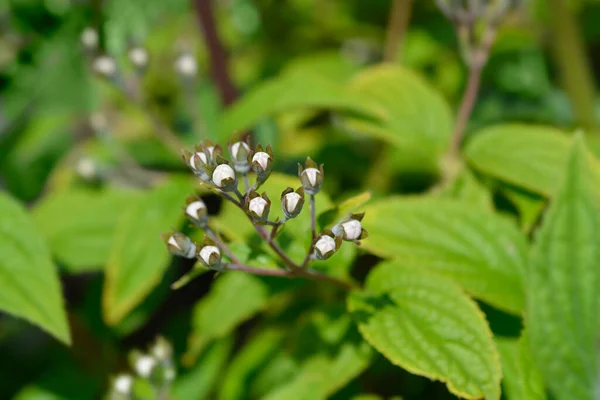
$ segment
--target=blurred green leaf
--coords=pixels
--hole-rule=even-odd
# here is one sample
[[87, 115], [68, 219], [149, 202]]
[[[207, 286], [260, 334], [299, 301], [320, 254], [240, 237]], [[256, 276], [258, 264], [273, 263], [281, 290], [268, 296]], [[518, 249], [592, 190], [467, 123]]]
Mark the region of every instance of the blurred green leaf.
[[528, 339], [524, 332], [522, 337], [517, 340], [513, 339], [500, 338], [496, 339], [496, 344], [501, 357], [504, 393], [508, 400], [519, 400], [523, 399], [532, 400], [544, 400], [547, 398], [545, 392], [543, 379], [534, 363], [529, 347]]
[[458, 175], [455, 180], [442, 190], [441, 195], [443, 197], [452, 198], [467, 203], [472, 204], [480, 209], [489, 211], [493, 210], [493, 203], [492, 194], [474, 175], [470, 170], [465, 168]]
[[468, 203], [429, 197], [393, 197], [368, 205], [363, 223], [371, 236], [363, 242], [363, 247], [379, 255], [400, 260], [415, 270], [430, 270], [453, 279], [461, 285], [471, 294], [504, 311], [520, 314], [524, 307], [524, 280], [527, 250], [527, 244], [524, 235], [508, 221], [497, 215], [474, 207]]
[[53, 254], [60, 262], [64, 263], [70, 272], [77, 272], [94, 270], [102, 268], [107, 261], [112, 244], [114, 234], [119, 218], [139, 197], [137, 192], [113, 189], [96, 191], [80, 189], [72, 189], [50, 194], [37, 203], [32, 213], [37, 226], [47, 241]]
[[365, 192], [347, 199], [338, 205], [328, 210], [323, 212], [317, 217], [318, 225], [322, 229], [329, 227], [338, 221], [348, 216], [348, 214], [353, 213], [361, 212], [360, 208], [369, 202], [371, 198], [371, 192]]
[[343, 86], [313, 73], [295, 72], [274, 78], [261, 84], [252, 90], [223, 113], [220, 119], [219, 132], [219, 137], [228, 140], [234, 131], [243, 131], [251, 128], [261, 120], [283, 111], [311, 108], [346, 110], [374, 117], [381, 115], [382, 111], [363, 99], [360, 95], [351, 93]]
[[51, 260], [50, 253], [44, 241], [37, 233], [33, 222], [22, 205], [4, 193], [0, 193], [0, 288], [0, 309], [16, 316], [21, 317], [39, 326], [66, 344], [70, 344], [71, 339], [66, 314], [63, 303], [61, 287], [55, 267]]
[[[564, 132], [552, 127], [517, 124], [505, 124], [486, 128], [476, 133], [473, 139], [469, 141], [465, 149], [466, 158], [473, 168], [483, 173], [528, 190], [548, 197], [555, 192], [563, 172], [571, 140]], [[590, 173], [597, 175], [600, 168], [596, 160]]]
[[160, 233], [180, 225], [183, 219], [182, 207], [185, 199], [193, 190], [193, 180], [179, 177], [170, 180], [147, 193], [141, 201], [127, 211], [119, 221], [116, 230], [106, 269], [106, 280], [103, 296], [103, 313], [108, 324], [115, 325], [130, 311], [144, 299], [159, 282], [171, 257], [160, 237]]
[[259, 278], [246, 273], [228, 272], [217, 278], [209, 294], [195, 305], [192, 318], [192, 331], [189, 338], [189, 347], [185, 356], [186, 362], [191, 363], [210, 341], [227, 335], [241, 323], [248, 319], [261, 310], [266, 305], [269, 295], [268, 286]]
[[368, 276], [364, 292], [352, 292], [348, 298], [348, 308], [353, 315], [364, 338], [392, 362], [412, 373], [445, 382], [451, 392], [461, 397], [499, 400], [501, 371], [491, 332], [482, 313], [460, 288], [444, 278], [419, 271], [399, 263], [387, 263], [377, 267]]
[[[310, 316], [304, 329], [299, 331], [300, 345], [295, 354], [302, 362], [292, 378], [262, 397], [266, 400], [303, 400], [326, 399], [343, 387], [350, 381], [368, 367], [371, 360], [372, 350], [368, 344], [361, 339], [347, 314], [330, 313], [321, 311], [317, 311]], [[310, 350], [314, 354], [307, 354]], [[309, 348], [304, 349], [303, 344]]]
[[247, 387], [250, 379], [254, 373], [280, 350], [284, 332], [278, 329], [269, 329], [260, 332], [252, 337], [229, 364], [227, 371], [224, 377], [218, 393], [218, 400], [243, 400], [247, 395]]
[[519, 213], [519, 217], [521, 227], [524, 232], [530, 232], [538, 221], [546, 205], [547, 201], [546, 199], [538, 195], [528, 192], [516, 189], [512, 187], [505, 187], [501, 189], [503, 193], [517, 209]]
[[528, 278], [528, 296], [526, 321], [531, 347], [536, 363], [557, 400], [574, 399], [591, 400], [596, 398], [598, 385], [598, 339], [600, 331], [600, 270], [596, 267], [600, 256], [600, 247], [598, 232], [600, 228], [600, 216], [591, 191], [589, 176], [590, 165], [586, 160], [586, 151], [582, 138], [579, 134], [568, 157], [564, 178], [535, 238]]
[[421, 169], [425, 166], [430, 167], [437, 162], [437, 158], [447, 146], [453, 126], [453, 119], [450, 107], [440, 93], [414, 72], [396, 65], [380, 65], [361, 72], [350, 83], [351, 91], [370, 104], [374, 104], [382, 108], [385, 114], [383, 119], [369, 120], [352, 117], [343, 119], [346, 127], [357, 134], [373, 136], [396, 146], [402, 151], [397, 165]]
[[226, 337], [213, 343], [193, 368], [178, 377], [172, 388], [171, 393], [173, 400], [203, 399], [209, 398], [209, 394], [218, 388], [216, 385], [222, 372], [225, 368], [233, 346], [233, 337]]

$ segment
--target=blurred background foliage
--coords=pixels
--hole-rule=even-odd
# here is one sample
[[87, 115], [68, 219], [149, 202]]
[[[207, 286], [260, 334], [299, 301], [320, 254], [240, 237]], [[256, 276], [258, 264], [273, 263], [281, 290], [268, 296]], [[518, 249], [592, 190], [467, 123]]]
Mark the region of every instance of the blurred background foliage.
[[[155, 245], [159, 232], [182, 224], [180, 205], [195, 187], [177, 151], [177, 144], [190, 148], [204, 138], [225, 144], [233, 132], [251, 131], [255, 143], [274, 143], [279, 170], [294, 176], [297, 162], [308, 156], [325, 163], [327, 176], [321, 210], [369, 188], [374, 199], [392, 193], [412, 194], [427, 191], [446, 173], [439, 162], [448, 145], [466, 77], [453, 27], [430, 0], [413, 1], [409, 25], [389, 43], [391, 0], [213, 0], [211, 28], [199, 23], [198, 12], [207, 18], [208, 2], [137, 0], [3, 0], [0, 7], [0, 188], [29, 206], [37, 228], [46, 239], [61, 275], [74, 345], [70, 350], [21, 320], [0, 315], [0, 399], [95, 399], [105, 392], [109, 376], [125, 368], [127, 350], [144, 347], [160, 333], [173, 342], [181, 375], [174, 386], [173, 399], [261, 397], [277, 386], [279, 399], [304, 387], [312, 364], [323, 363], [313, 345], [331, 346], [352, 332], [337, 302], [328, 295], [298, 297], [295, 304], [285, 290], [297, 284], [300, 292], [310, 290], [303, 283], [274, 281], [250, 276], [228, 275], [214, 282], [209, 273], [176, 292], [169, 285], [193, 266], [171, 259], [165, 249]], [[507, 121], [551, 125], [563, 130], [584, 126], [594, 148], [600, 110], [593, 83], [600, 75], [600, 2], [596, 0], [531, 0], [506, 15], [483, 76], [479, 98], [468, 125], [467, 138], [483, 128]], [[409, 399], [452, 399], [443, 385], [401, 371], [357, 342], [348, 355], [359, 360], [373, 359], [368, 368], [338, 373], [361, 376], [347, 387], [330, 381], [317, 383], [321, 394], [344, 400], [360, 390]], [[471, 196], [484, 208], [493, 203], [508, 215], [519, 213], [522, 228], [528, 233], [544, 205], [545, 182], [525, 181], [533, 190], [523, 191], [516, 186], [485, 193], [479, 189], [482, 181], [494, 188], [494, 179], [465, 172], [447, 194]], [[320, 266], [333, 274], [363, 276], [377, 258], [348, 249], [333, 264]], [[517, 337], [521, 325], [518, 319], [483, 304], [494, 333]], [[208, 196], [211, 213], [222, 211], [215, 223], [228, 237], [246, 238], [228, 209]], [[93, 72], [93, 62], [106, 53], [117, 61], [118, 73], [111, 80]], [[117, 235], [133, 239], [141, 250], [132, 260], [123, 260], [114, 249]], [[146, 70], [140, 72], [127, 58], [134, 46], [143, 46], [150, 56]], [[198, 73], [190, 78], [176, 69], [176, 59], [189, 52], [197, 62]], [[92, 26], [100, 35], [96, 50], [82, 46], [82, 32]], [[222, 299], [219, 285], [243, 288], [240, 299]], [[129, 263], [144, 265], [144, 269], [124, 271], [117, 266]], [[280, 191], [289, 183], [284, 175], [272, 185]], [[153, 187], [166, 177], [169, 183]], [[238, 249], [252, 258], [250, 249]], [[470, 161], [477, 166], [476, 151]], [[275, 351], [281, 342], [286, 351]]]

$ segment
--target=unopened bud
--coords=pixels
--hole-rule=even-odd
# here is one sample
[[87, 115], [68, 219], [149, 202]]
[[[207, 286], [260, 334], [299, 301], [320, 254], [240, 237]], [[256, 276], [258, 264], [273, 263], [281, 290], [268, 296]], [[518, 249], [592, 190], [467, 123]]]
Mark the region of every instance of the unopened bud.
[[149, 55], [146, 49], [142, 47], [134, 47], [129, 50], [128, 55], [129, 59], [136, 68], [141, 69], [145, 68], [148, 64], [149, 59]]
[[98, 74], [104, 77], [109, 78], [113, 77], [117, 71], [117, 66], [115, 60], [109, 56], [104, 55], [96, 58], [93, 63], [93, 70]]
[[175, 68], [177, 72], [183, 76], [188, 77], [196, 77], [198, 68], [196, 60], [192, 54], [188, 53], [182, 53], [177, 59], [175, 63]]
[[168, 249], [171, 254], [182, 257], [189, 258], [194, 258], [196, 250], [196, 245], [192, 242], [190, 238], [185, 235], [181, 233], [174, 233], [172, 234], [163, 234], [163, 240], [165, 240]]
[[225, 191], [234, 191], [237, 187], [237, 181], [236, 174], [234, 170], [230, 165], [226, 164], [219, 164], [214, 170], [212, 174], [212, 180], [215, 185], [219, 188]]
[[229, 146], [230, 151], [234, 165], [235, 170], [243, 174], [245, 174], [249, 171], [250, 167], [248, 163], [248, 155], [250, 151], [248, 144], [242, 141], [238, 141]]
[[133, 379], [130, 375], [122, 374], [116, 377], [113, 382], [113, 388], [114, 392], [125, 395], [129, 395], [131, 393], [133, 385]]
[[149, 378], [151, 375], [154, 368], [157, 364], [156, 359], [151, 356], [147, 355], [141, 355], [135, 360], [134, 367], [135, 370], [138, 375], [143, 378]]
[[201, 227], [206, 225], [208, 218], [207, 209], [205, 204], [200, 198], [194, 197], [187, 198], [185, 211], [186, 217], [196, 225]]
[[199, 252], [198, 256], [201, 262], [207, 267], [213, 269], [220, 265], [221, 258], [221, 254], [219, 248], [213, 245], [205, 245]]
[[86, 27], [82, 32], [80, 38], [82, 44], [86, 50], [95, 50], [98, 46], [99, 38], [98, 33], [95, 29], [91, 27]]
[[282, 209], [284, 214], [287, 219], [293, 218], [300, 214], [303, 207], [304, 201], [304, 189], [305, 188], [301, 187], [295, 191], [289, 187], [283, 191], [281, 198], [282, 204]]
[[324, 260], [330, 257], [338, 250], [342, 243], [342, 239], [338, 237], [335, 237], [331, 231], [324, 231], [315, 241], [314, 247], [315, 253], [315, 257], [320, 260]]
[[265, 152], [261, 145], [257, 145], [255, 152], [251, 154], [250, 164], [253, 170], [257, 175], [260, 183], [265, 182], [271, 172], [273, 160], [273, 152], [270, 144], [268, 144]]
[[361, 222], [364, 216], [364, 213], [360, 214], [352, 214], [337, 224], [332, 228], [333, 233], [344, 240], [351, 241], [357, 241], [365, 238], [368, 236], [368, 232], [363, 229]]
[[151, 348], [151, 352], [154, 357], [161, 362], [166, 362], [170, 364], [173, 351], [171, 344], [165, 339], [160, 336], [156, 341]]
[[321, 164], [319, 168], [316, 164], [309, 156], [305, 164], [305, 168], [303, 171], [301, 164], [298, 164], [298, 174], [305, 188], [305, 192], [308, 194], [313, 195], [317, 194], [320, 190], [324, 177], [323, 164]]

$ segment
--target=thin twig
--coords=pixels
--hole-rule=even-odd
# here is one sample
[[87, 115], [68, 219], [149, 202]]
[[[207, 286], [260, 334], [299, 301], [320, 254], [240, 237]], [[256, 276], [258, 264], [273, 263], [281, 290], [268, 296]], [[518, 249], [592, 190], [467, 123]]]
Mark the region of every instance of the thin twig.
[[236, 257], [228, 247], [216, 234], [210, 227], [206, 226], [204, 229], [206, 233], [218, 246], [234, 263], [238, 263], [240, 262], [238, 258]]
[[312, 238], [313, 242], [316, 237], [316, 210], [315, 195], [313, 194], [311, 195], [310, 196], [310, 204], [311, 224], [311, 230]]
[[257, 275], [287, 278], [303, 278], [311, 280], [322, 281], [331, 283], [346, 290], [350, 290], [355, 287], [352, 283], [346, 282], [314, 270], [299, 270], [301, 269], [293, 270], [270, 269], [258, 268], [242, 264], [236, 263], [234, 264], [227, 264], [225, 267], [226, 270], [241, 271]]
[[412, 0], [393, 0], [391, 9], [389, 15], [389, 19], [386, 33], [384, 53], [384, 61], [391, 62], [395, 60], [398, 53], [401, 53], [403, 40], [408, 28], [412, 6]]
[[247, 174], [243, 174], [243, 178], [245, 189], [246, 194], [250, 192], [250, 186], [248, 176]]

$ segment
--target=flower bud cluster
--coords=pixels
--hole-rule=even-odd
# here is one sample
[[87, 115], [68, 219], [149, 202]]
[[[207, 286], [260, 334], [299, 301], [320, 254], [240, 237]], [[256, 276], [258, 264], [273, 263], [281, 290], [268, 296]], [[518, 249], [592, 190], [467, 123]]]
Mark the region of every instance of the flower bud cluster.
[[132, 351], [129, 356], [131, 365], [133, 370], [133, 374], [123, 373], [119, 374], [113, 379], [109, 398], [115, 400], [126, 400], [138, 398], [139, 393], [136, 393], [136, 381], [144, 381], [149, 384], [156, 390], [163, 390], [169, 387], [175, 379], [176, 375], [175, 366], [173, 359], [173, 350], [171, 344], [163, 338], [159, 337], [149, 349], [148, 353], [143, 353], [139, 351]]

